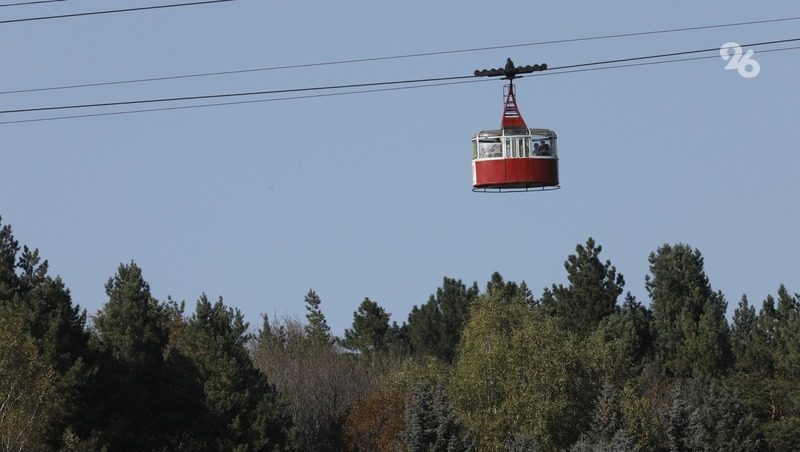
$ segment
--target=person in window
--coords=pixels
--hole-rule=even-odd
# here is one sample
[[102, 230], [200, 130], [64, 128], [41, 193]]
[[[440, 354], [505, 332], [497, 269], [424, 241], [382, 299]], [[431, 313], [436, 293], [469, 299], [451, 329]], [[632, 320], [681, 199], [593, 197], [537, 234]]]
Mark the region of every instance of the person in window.
[[549, 143], [545, 142], [547, 141], [542, 141], [542, 143], [539, 149], [541, 153], [541, 155], [551, 155], [550, 152], [550, 148]]

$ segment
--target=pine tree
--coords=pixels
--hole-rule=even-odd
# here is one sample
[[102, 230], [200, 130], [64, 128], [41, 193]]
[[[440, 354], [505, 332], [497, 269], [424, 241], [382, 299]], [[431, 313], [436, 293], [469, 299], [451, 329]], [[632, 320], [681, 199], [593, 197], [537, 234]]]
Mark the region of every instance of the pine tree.
[[686, 401], [680, 388], [674, 387], [672, 395], [672, 405], [669, 414], [666, 432], [670, 452], [683, 452], [689, 450], [686, 445], [687, 439], [687, 431], [689, 426], [690, 416]]
[[534, 304], [534, 300], [530, 291], [524, 281], [519, 285], [513, 281], [505, 282], [502, 276], [499, 272], [494, 272], [487, 283], [486, 289], [486, 293], [491, 295], [501, 303], [511, 302], [520, 298], [529, 304]]
[[756, 334], [757, 322], [756, 309], [750, 305], [746, 296], [742, 296], [739, 304], [733, 315], [733, 322], [731, 330], [731, 343], [735, 366], [738, 369], [752, 369], [759, 366], [756, 362], [758, 358], [753, 355], [754, 347], [754, 335]]
[[153, 297], [139, 267], [132, 262], [120, 266], [117, 272], [106, 284], [107, 302], [95, 318], [94, 347], [100, 355], [100, 366], [95, 387], [90, 400], [82, 430], [95, 432], [91, 439], [111, 450], [140, 450], [175, 449], [195, 437], [198, 423], [194, 422], [200, 400], [195, 369], [168, 348], [170, 313]]
[[570, 255], [564, 265], [568, 276], [569, 286], [553, 285], [551, 290], [547, 292], [543, 302], [546, 308], [560, 318], [565, 327], [582, 337], [589, 334], [602, 319], [616, 311], [617, 298], [624, 290], [624, 279], [607, 260], [604, 264], [599, 258], [602, 248], [590, 237], [585, 244], [576, 246], [576, 254]]
[[343, 344], [348, 349], [360, 352], [363, 356], [367, 356], [373, 353], [385, 350], [386, 346], [386, 335], [389, 328], [389, 322], [390, 314], [376, 303], [368, 298], [365, 298], [355, 313], [354, 311], [352, 329], [346, 329]]
[[599, 395], [595, 406], [591, 429], [582, 435], [578, 442], [572, 447], [571, 452], [620, 452], [633, 450], [635, 442], [633, 437], [625, 429], [623, 416], [620, 407], [620, 400], [619, 391], [611, 383], [605, 383]]
[[422, 381], [413, 387], [411, 395], [406, 404], [406, 419], [407, 429], [404, 435], [405, 444], [408, 452], [459, 452], [472, 450], [472, 446], [463, 428], [457, 420], [452, 410], [446, 388], [441, 384], [434, 385], [426, 381]]
[[646, 287], [651, 297], [656, 337], [656, 355], [660, 362], [673, 376], [688, 377], [694, 375], [720, 376], [729, 368], [731, 363], [729, 331], [724, 317], [726, 303], [721, 293], [713, 291], [703, 269], [703, 258], [698, 250], [692, 250], [689, 246], [680, 244], [675, 246], [665, 245], [649, 256], [651, 274], [646, 277]]
[[311, 288], [304, 299], [307, 312], [306, 316], [308, 323], [305, 327], [306, 335], [309, 340], [317, 344], [326, 344], [332, 341], [330, 330], [325, 317], [320, 307], [321, 303], [321, 299]]
[[15, 240], [10, 226], [0, 226], [0, 306], [19, 315], [24, 322], [23, 332], [30, 337], [37, 349], [37, 357], [45, 362], [48, 367], [54, 371], [53, 384], [56, 389], [51, 398], [46, 415], [47, 422], [45, 430], [39, 437], [40, 443], [58, 449], [63, 432], [76, 424], [83, 398], [88, 388], [93, 358], [88, 348], [89, 333], [86, 327], [86, 313], [78, 306], [73, 304], [68, 290], [59, 277], [53, 278], [48, 273], [48, 263], [40, 258], [38, 251], [24, 246], [20, 249], [19, 243]]
[[19, 249], [19, 244], [15, 239], [10, 225], [2, 225], [2, 217], [0, 217], [0, 303], [8, 302], [12, 299], [18, 285], [15, 269]]
[[408, 335], [415, 354], [434, 356], [445, 362], [451, 362], [455, 355], [456, 348], [460, 340], [463, 327], [468, 318], [470, 305], [478, 295], [478, 287], [476, 282], [468, 289], [462, 281], [445, 277], [442, 286], [429, 298], [428, 302], [418, 307], [413, 307], [408, 320]]
[[248, 325], [239, 311], [225, 306], [221, 298], [212, 304], [204, 294], [198, 301], [195, 311], [178, 338], [177, 348], [196, 365], [206, 413], [201, 434], [203, 449], [211, 451], [246, 450], [282, 451], [290, 448], [289, 437], [291, 422], [275, 390], [263, 375], [252, 364], [246, 346], [250, 338], [247, 333]]
[[593, 359], [598, 362], [599, 371], [605, 378], [620, 386], [630, 379], [639, 375], [642, 371], [644, 365], [651, 356], [653, 347], [652, 312], [636, 300], [632, 295], [628, 294], [622, 307], [612, 314], [601, 320], [589, 339], [588, 344], [597, 347]]

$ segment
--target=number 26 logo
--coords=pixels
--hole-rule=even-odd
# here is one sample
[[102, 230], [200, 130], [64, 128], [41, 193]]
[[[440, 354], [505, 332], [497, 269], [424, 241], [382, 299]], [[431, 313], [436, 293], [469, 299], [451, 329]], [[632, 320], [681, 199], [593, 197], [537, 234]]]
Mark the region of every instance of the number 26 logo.
[[720, 55], [723, 60], [728, 61], [724, 69], [729, 70], [736, 69], [741, 77], [748, 78], [752, 78], [758, 75], [760, 71], [760, 63], [751, 57], [755, 54], [753, 50], [749, 50], [743, 55], [743, 51], [740, 45], [735, 42], [729, 42], [722, 45], [720, 49]]

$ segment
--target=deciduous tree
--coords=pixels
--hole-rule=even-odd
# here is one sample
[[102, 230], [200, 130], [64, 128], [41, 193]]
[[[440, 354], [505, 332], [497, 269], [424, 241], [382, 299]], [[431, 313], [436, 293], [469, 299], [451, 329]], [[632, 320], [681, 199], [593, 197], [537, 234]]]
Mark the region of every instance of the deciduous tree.
[[518, 433], [533, 436], [546, 451], [568, 448], [588, 426], [589, 420], [585, 414], [591, 410], [594, 394], [587, 371], [581, 357], [582, 352], [578, 341], [572, 334], [563, 330], [555, 319], [528, 304], [523, 296], [504, 300], [502, 291], [494, 291], [478, 298], [463, 334], [455, 365], [451, 388], [453, 402], [469, 430], [475, 435], [481, 450], [501, 450], [512, 435]]

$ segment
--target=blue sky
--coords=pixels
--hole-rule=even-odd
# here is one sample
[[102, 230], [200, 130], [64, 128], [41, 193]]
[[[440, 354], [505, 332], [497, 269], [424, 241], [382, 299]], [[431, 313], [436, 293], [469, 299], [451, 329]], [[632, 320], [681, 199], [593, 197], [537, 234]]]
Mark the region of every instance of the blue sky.
[[[502, 105], [502, 81], [211, 108], [1, 125], [0, 213], [21, 242], [37, 248], [72, 291], [74, 301], [94, 313], [105, 303], [104, 284], [121, 262], [137, 261], [157, 298], [186, 300], [190, 308], [203, 291], [242, 310], [251, 324], [259, 324], [259, 314], [304, 316], [303, 297], [310, 287], [319, 293], [332, 330], [341, 335], [364, 296], [380, 302], [399, 324], [449, 276], [483, 285], [496, 270], [508, 280], [526, 281], [538, 296], [546, 285], [565, 282], [564, 259], [591, 235], [604, 248], [603, 254], [626, 277], [627, 289], [646, 303], [647, 255], [665, 243], [687, 243], [703, 252], [712, 286], [725, 294], [731, 311], [744, 293], [756, 304], [784, 282], [792, 293], [800, 291], [798, 181], [799, 159], [796, 142], [800, 51], [761, 53], [755, 51], [762, 70], [756, 78], [744, 79], [718, 59], [523, 79], [518, 83], [518, 103], [529, 126], [551, 128], [558, 132], [562, 189], [554, 192], [498, 195], [471, 193], [470, 138], [478, 130], [499, 127]], [[511, 1], [496, 5], [475, 1], [338, 2], [241, 0], [210, 6], [0, 25], [0, 91], [63, 85], [364, 58], [795, 16], [800, 12], [793, 1], [557, 2]], [[463, 75], [477, 68], [498, 67], [509, 57], [519, 64], [547, 63], [552, 66], [719, 46], [728, 41], [743, 43], [800, 37], [796, 21], [775, 24], [309, 68], [83, 89], [0, 95], [1, 109]], [[0, 19], [168, 3], [158, 2], [72, 0], [58, 3], [0, 9]], [[62, 115], [57, 113], [0, 115], [0, 121]]]

